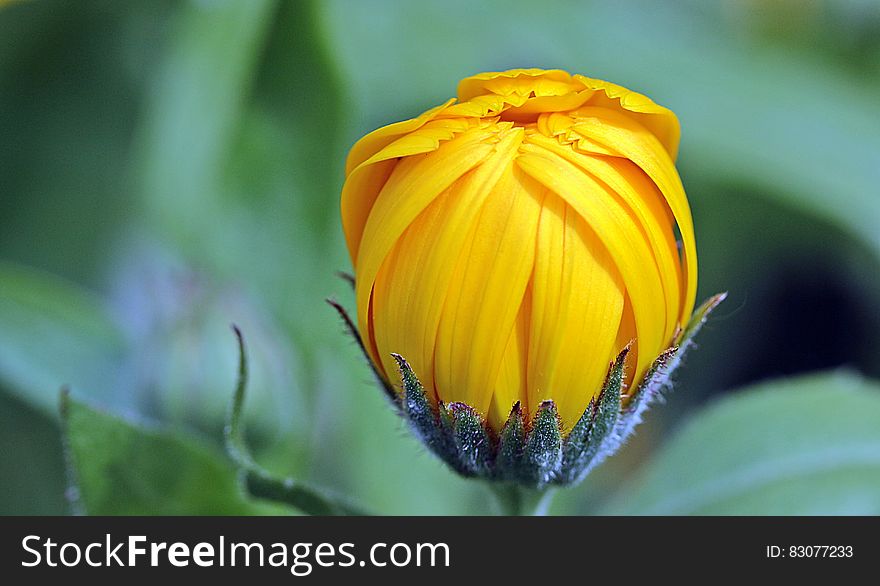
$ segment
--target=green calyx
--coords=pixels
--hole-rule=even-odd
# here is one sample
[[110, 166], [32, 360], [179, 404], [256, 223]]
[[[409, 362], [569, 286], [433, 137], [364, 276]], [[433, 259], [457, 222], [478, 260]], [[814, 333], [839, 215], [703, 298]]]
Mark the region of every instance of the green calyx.
[[540, 489], [552, 484], [563, 485], [578, 480], [597, 455], [604, 441], [613, 431], [619, 416], [625, 349], [614, 363], [598, 402], [593, 402], [570, 433], [563, 437], [556, 404], [552, 401], [543, 401], [532, 418], [527, 421], [519, 403], [514, 405], [499, 435], [493, 434], [477, 411], [464, 403], [438, 404], [436, 409], [432, 407], [423, 387], [407, 361], [401, 356], [395, 355], [403, 381], [402, 412], [414, 431], [427, 447], [456, 471], [464, 476], [485, 478], [493, 481]]
[[394, 392], [392, 400], [417, 436], [431, 451], [462, 476], [483, 478], [504, 489], [499, 494], [519, 494], [517, 490], [543, 490], [552, 486], [563, 486], [577, 483], [606, 458], [616, 452], [630, 436], [648, 408], [670, 384], [670, 377], [709, 314], [727, 295], [720, 294], [711, 298], [696, 310], [686, 328], [676, 335], [672, 346], [658, 356], [639, 385], [630, 394], [625, 394], [625, 360], [630, 348], [625, 348], [611, 364], [602, 388], [570, 431], [564, 435], [556, 404], [551, 400], [542, 402], [534, 414], [527, 419], [520, 404], [515, 404], [500, 432], [493, 431], [474, 408], [462, 402], [432, 404], [416, 374], [403, 356], [394, 354], [401, 376], [402, 392]]

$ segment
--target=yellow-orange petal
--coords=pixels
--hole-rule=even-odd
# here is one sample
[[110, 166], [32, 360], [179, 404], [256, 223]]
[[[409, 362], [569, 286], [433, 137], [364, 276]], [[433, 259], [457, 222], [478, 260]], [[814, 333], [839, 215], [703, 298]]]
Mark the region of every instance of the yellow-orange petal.
[[679, 176], [672, 160], [655, 135], [629, 116], [603, 108], [587, 108], [578, 110], [577, 131], [614, 151], [638, 165], [657, 186], [671, 209], [682, 237], [685, 284], [680, 322], [685, 323], [692, 313], [696, 295], [697, 273], [697, 258], [693, 222], [688, 202]]
[[[472, 130], [442, 145], [434, 152], [407, 158], [399, 162], [379, 194], [366, 222], [357, 261], [356, 297], [358, 309], [358, 322], [361, 328], [369, 328], [368, 315], [373, 285], [380, 268], [397, 241], [406, 229], [425, 208], [455, 182], [490, 156], [494, 149], [493, 144], [486, 142], [493, 133], [486, 131]], [[374, 347], [367, 343], [367, 347], [377, 364], [382, 363]]]
[[646, 96], [613, 83], [591, 78], [581, 75], [575, 75], [574, 78], [581, 82], [586, 87], [602, 94], [595, 94], [588, 105], [602, 107], [611, 106], [613, 110], [616, 102], [624, 110], [628, 112], [629, 116], [652, 133], [663, 146], [673, 161], [677, 158], [680, 139], [680, 124], [676, 115], [669, 109], [659, 105]]
[[564, 430], [569, 430], [582, 414], [592, 396], [599, 391], [608, 368], [622, 313], [624, 298], [624, 284], [609, 253], [581, 216], [561, 197], [550, 192], [545, 199], [540, 219], [536, 247], [532, 295], [528, 372], [528, 412], [533, 414], [542, 400], [552, 399], [556, 402]]
[[427, 111], [415, 118], [387, 125], [369, 133], [357, 141], [350, 151], [346, 161], [346, 174], [350, 173], [355, 168], [387, 145], [400, 137], [416, 130], [435, 117], [448, 106], [455, 102], [455, 99], [451, 99], [446, 102]]
[[[421, 366], [420, 377], [433, 380], [435, 345], [440, 316], [453, 280], [457, 264], [472, 233], [485, 201], [509, 165], [521, 138], [522, 130], [507, 124], [508, 132], [501, 132], [498, 142], [491, 144], [479, 143], [490, 149], [480, 157], [481, 164], [471, 172], [463, 173], [437, 197], [435, 202], [418, 217], [408, 221], [406, 215], [400, 215], [392, 222], [385, 220], [376, 224], [394, 232], [395, 227], [406, 224], [400, 235], [385, 232], [382, 236], [399, 251], [390, 267], [384, 260], [387, 254], [373, 244], [379, 239], [372, 239], [363, 250], [368, 259], [360, 270], [357, 283], [357, 295], [367, 295], [373, 279], [389, 289], [386, 295], [376, 294], [373, 310], [375, 323], [377, 352], [387, 367], [392, 352], [407, 356], [414, 368]], [[392, 201], [398, 201], [406, 195], [396, 191], [407, 183], [394, 183], [392, 177], [383, 193]], [[438, 164], [450, 163], [442, 158], [441, 148], [428, 158], [439, 158]], [[379, 258], [383, 273], [376, 275], [371, 270]], [[416, 177], [420, 171], [412, 169]], [[366, 275], [362, 284], [361, 274]]]
[[[435, 348], [435, 366], [434, 377], [440, 397], [447, 401], [464, 401], [482, 413], [488, 412], [503, 357], [533, 269], [537, 227], [543, 187], [513, 166], [513, 157], [508, 156], [504, 173], [492, 189], [482, 206], [477, 223], [478, 228], [470, 234], [468, 242], [459, 259], [444, 306]], [[510, 394], [518, 394], [518, 389], [511, 389]]]
[[[607, 250], [619, 270], [633, 304], [638, 337], [642, 348], [661, 348], [664, 344], [664, 333], [666, 329], [666, 306], [662, 281], [644, 235], [628, 209], [602, 185], [564, 159], [536, 145], [524, 144], [517, 162], [526, 172], [556, 193], [583, 218]], [[637, 372], [644, 373], [653, 358], [642, 352], [638, 357]]]

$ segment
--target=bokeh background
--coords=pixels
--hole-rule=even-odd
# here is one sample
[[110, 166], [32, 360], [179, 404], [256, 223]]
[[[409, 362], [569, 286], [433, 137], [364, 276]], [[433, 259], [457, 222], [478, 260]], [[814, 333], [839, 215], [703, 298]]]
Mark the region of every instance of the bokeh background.
[[[259, 461], [271, 470], [346, 492], [378, 511], [399, 514], [487, 513], [488, 499], [480, 486], [450, 474], [408, 434], [371, 381], [369, 371], [324, 298], [332, 295], [352, 308], [352, 295], [335, 271], [350, 269], [337, 215], [345, 152], [359, 136], [378, 126], [413, 116], [453, 95], [458, 79], [476, 72], [521, 67], [563, 68], [626, 85], [675, 110], [684, 128], [679, 167], [695, 216], [700, 267], [700, 299], [727, 289], [731, 294], [703, 331], [665, 406], [652, 411], [632, 443], [581, 486], [559, 494], [555, 513], [597, 513], [618, 492], [638, 481], [638, 470], [677, 428], [719, 395], [765, 379], [840, 367], [872, 379], [880, 374], [880, 3], [873, 0], [584, 1], [194, 0], [131, 2], [58, 0], [3, 4], [0, 10], [0, 513], [67, 513], [66, 481], [57, 404], [60, 385], [103, 409], [189, 436], [221, 459], [223, 417], [234, 385], [237, 355], [229, 323], [238, 323], [249, 341], [252, 376], [247, 406], [248, 436]], [[170, 493], [154, 503], [157, 513], [177, 497]]]

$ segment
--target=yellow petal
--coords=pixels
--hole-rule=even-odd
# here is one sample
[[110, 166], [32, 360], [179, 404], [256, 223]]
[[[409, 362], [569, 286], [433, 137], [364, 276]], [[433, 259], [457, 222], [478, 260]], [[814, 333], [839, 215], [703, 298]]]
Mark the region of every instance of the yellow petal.
[[508, 338], [495, 383], [492, 398], [487, 417], [493, 429], [500, 430], [506, 421], [514, 404], [519, 401], [523, 410], [528, 410], [528, 395], [527, 391], [528, 379], [529, 334], [531, 319], [531, 283], [525, 290], [516, 320]]
[[479, 121], [457, 118], [442, 118], [429, 121], [417, 129], [392, 141], [358, 166], [364, 166], [391, 159], [404, 157], [427, 153], [435, 150], [440, 146], [441, 142], [450, 140], [458, 134], [480, 125]]
[[655, 103], [648, 97], [613, 83], [591, 78], [581, 75], [573, 76], [590, 89], [597, 90], [595, 94], [588, 104], [590, 106], [617, 108], [618, 106], [627, 112], [629, 116], [651, 132], [663, 146], [673, 161], [677, 158], [680, 136], [680, 126], [677, 116], [670, 110]]
[[587, 88], [569, 74], [560, 70], [516, 69], [503, 72], [486, 73], [464, 79], [459, 84], [458, 93], [461, 103], [450, 107], [448, 111], [458, 115], [479, 116], [501, 115], [502, 119], [520, 121], [532, 119], [542, 112], [557, 112], [573, 110], [586, 103], [596, 91]]
[[612, 355], [624, 302], [623, 282], [608, 252], [581, 216], [560, 197], [551, 193], [545, 198], [539, 224], [533, 280], [528, 369], [528, 412], [533, 414], [542, 400], [553, 399], [557, 403], [564, 430], [570, 430], [586, 408], [592, 396], [600, 390]]
[[389, 177], [399, 158], [428, 153], [437, 149], [443, 141], [447, 141], [479, 124], [478, 122], [461, 119], [442, 119], [427, 121], [419, 128], [388, 143], [350, 172], [343, 188], [341, 199], [341, 210], [343, 226], [352, 262], [356, 264], [360, 241], [366, 221], [380, 191]]
[[[478, 154], [476, 169], [460, 174], [452, 155], [459, 155], [466, 149], [463, 145], [453, 148], [447, 157], [443, 146], [420, 162], [416, 156], [401, 162], [377, 201], [365, 231], [357, 282], [359, 318], [361, 324], [367, 324], [368, 298], [375, 280], [377, 287], [373, 302], [377, 359], [388, 369], [391, 352], [402, 354], [410, 361], [415, 371], [429, 384], [433, 376], [433, 356], [439, 319], [455, 268], [475, 224], [484, 202], [510, 163], [522, 136], [522, 130], [508, 125], [494, 128], [499, 135], [495, 144], [477, 143], [489, 150]], [[410, 217], [411, 209], [405, 209], [407, 194], [413, 190], [418, 204], [435, 202], [423, 213], [420, 208]], [[443, 181], [443, 195], [421, 193], [429, 187], [436, 189], [438, 172], [457, 179], [450, 185]], [[416, 167], [433, 160], [443, 167], [428, 174]], [[376, 216], [376, 232], [367, 237], [375, 214], [388, 213], [387, 217]], [[412, 173], [413, 186], [408, 177], [396, 182], [398, 171]], [[393, 246], [397, 251], [395, 258], [386, 262], [386, 257]], [[391, 203], [388, 208], [380, 208], [386, 195]]]
[[352, 264], [356, 268], [359, 248], [365, 224], [378, 195], [384, 186], [397, 164], [397, 160], [387, 160], [371, 165], [358, 167], [349, 175], [343, 187], [341, 198], [341, 214], [343, 230]]
[[556, 112], [539, 116], [536, 125], [537, 132], [544, 136], [555, 137], [562, 143], [575, 145], [578, 151], [585, 154], [616, 156], [617, 153], [573, 131], [572, 127], [575, 121], [568, 113], [561, 113]]
[[[597, 235], [616, 263], [633, 303], [640, 348], [645, 349], [663, 347], [667, 320], [662, 280], [655, 264], [651, 262], [652, 254], [642, 230], [627, 207], [603, 185], [599, 183], [567, 161], [537, 145], [524, 144], [517, 162], [525, 171], [564, 199], [586, 222]], [[653, 358], [642, 351], [637, 358], [637, 372], [643, 373]]]
[[579, 133], [589, 137], [631, 160], [643, 170], [659, 188], [671, 210], [681, 233], [684, 251], [684, 273], [686, 285], [680, 320], [684, 324], [692, 313], [696, 294], [697, 274], [697, 261], [693, 222], [688, 202], [679, 176], [671, 159], [654, 134], [626, 115], [603, 108], [584, 107], [577, 112], [578, 120], [576, 127]]
[[[435, 381], [440, 395], [446, 402], [463, 401], [485, 414], [489, 409], [504, 354], [532, 271], [537, 227], [543, 187], [514, 167], [512, 153], [508, 153], [504, 174], [488, 195], [477, 220], [477, 227], [470, 236], [469, 246], [463, 251], [450, 286], [438, 332], [435, 354]], [[503, 394], [512, 397], [520, 392], [517, 388]], [[509, 412], [512, 401], [504, 407]]]
[[[356, 294], [359, 325], [364, 332], [369, 328], [368, 314], [372, 289], [379, 270], [397, 240], [418, 215], [437, 197], [469, 171], [477, 166], [493, 152], [495, 146], [486, 142], [493, 136], [490, 131], [475, 129], [441, 145], [435, 152], [406, 158], [399, 162], [379, 194], [367, 220], [357, 258]], [[375, 348], [367, 343], [367, 348], [378, 365], [381, 361]]]
[[386, 258], [376, 278], [373, 292], [370, 323], [374, 343], [380, 357], [383, 371], [390, 373], [396, 372], [396, 367], [391, 357], [392, 352], [404, 355], [418, 376], [430, 398], [436, 400], [433, 372], [434, 341], [444, 300], [456, 259], [438, 253], [448, 251], [455, 246], [454, 238], [444, 238], [456, 201], [455, 184], [430, 204], [410, 225], [396, 243], [393, 250]]
[[459, 83], [457, 92], [459, 100], [464, 102], [488, 93], [493, 93], [499, 95], [506, 95], [518, 93], [524, 95], [534, 91], [536, 95], [563, 95], [570, 92], [578, 86], [571, 84], [572, 76], [563, 70], [521, 69], [513, 69], [502, 72], [486, 72], [462, 79]]
[[674, 239], [673, 220], [665, 205], [665, 201], [656, 187], [636, 165], [626, 159], [607, 157], [595, 157], [576, 152], [571, 145], [564, 145], [553, 139], [535, 134], [529, 136], [529, 142], [540, 146], [574, 164], [615, 193], [634, 214], [652, 250], [652, 255], [662, 282], [666, 304], [666, 326], [663, 340], [668, 341], [678, 323], [682, 300], [681, 267], [677, 247]]
[[434, 118], [448, 106], [455, 102], [455, 99], [451, 99], [444, 103], [425, 112], [416, 118], [391, 124], [378, 129], [366, 135], [356, 142], [350, 151], [346, 163], [346, 174], [348, 174], [363, 162], [390, 143], [402, 136], [414, 131]]
[[641, 379], [637, 379], [635, 366], [636, 358], [639, 354], [639, 346], [634, 316], [632, 307], [632, 303], [628, 295], [625, 297], [623, 311], [621, 320], [617, 335], [616, 341], [614, 345], [615, 351], [621, 350], [629, 344], [630, 348], [625, 360], [624, 381], [624, 389], [628, 390], [632, 390]]

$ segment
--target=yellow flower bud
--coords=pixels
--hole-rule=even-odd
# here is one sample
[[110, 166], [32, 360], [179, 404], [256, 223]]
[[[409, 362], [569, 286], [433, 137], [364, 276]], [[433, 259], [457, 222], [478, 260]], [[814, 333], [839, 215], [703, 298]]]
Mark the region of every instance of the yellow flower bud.
[[378, 373], [391, 384], [399, 381], [393, 352], [406, 358], [433, 402], [464, 402], [485, 418], [490, 429], [498, 433], [518, 401], [528, 421], [545, 399], [556, 402], [563, 432], [570, 430], [600, 391], [612, 361], [632, 341], [626, 360], [626, 384], [633, 389], [691, 316], [696, 292], [697, 262], [691, 212], [674, 163], [680, 138], [677, 116], [646, 97], [613, 84], [558, 70], [523, 69], [472, 76], [459, 82], [458, 97], [413, 119], [386, 126], [363, 137], [350, 151], [341, 201], [343, 226], [356, 277], [357, 320], [363, 343]]

